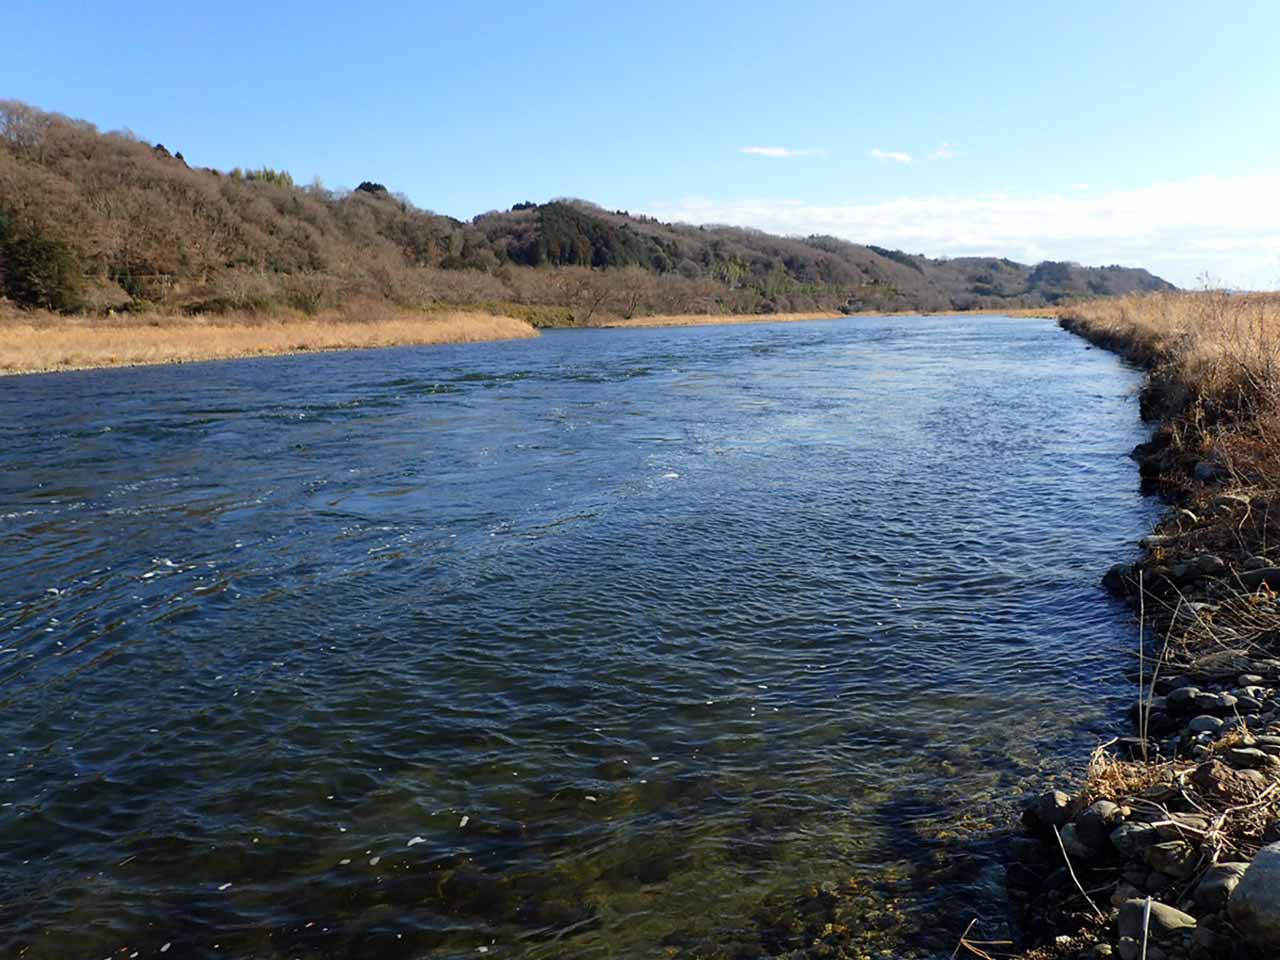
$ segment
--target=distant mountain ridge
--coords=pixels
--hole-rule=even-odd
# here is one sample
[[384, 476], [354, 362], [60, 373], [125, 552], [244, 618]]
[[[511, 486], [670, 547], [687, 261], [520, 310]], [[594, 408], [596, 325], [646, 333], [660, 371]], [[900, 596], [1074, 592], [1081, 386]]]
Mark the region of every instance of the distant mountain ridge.
[[587, 323], [606, 315], [627, 317], [655, 313], [766, 313], [816, 310], [873, 311], [1035, 307], [1071, 299], [1175, 288], [1142, 269], [1048, 262], [1030, 266], [995, 258], [934, 259], [826, 236], [782, 237], [747, 228], [669, 223], [572, 199], [520, 204], [463, 221], [421, 209], [377, 182], [365, 181], [352, 191], [332, 191], [317, 183], [300, 187], [287, 172], [268, 169], [221, 171], [189, 167], [181, 154], [125, 133], [101, 133], [92, 125], [11, 101], [0, 101], [0, 295], [22, 305], [64, 309], [132, 309], [154, 303], [189, 311], [264, 310], [283, 305], [308, 311], [367, 298], [414, 306], [435, 303], [519, 306], [538, 324]]

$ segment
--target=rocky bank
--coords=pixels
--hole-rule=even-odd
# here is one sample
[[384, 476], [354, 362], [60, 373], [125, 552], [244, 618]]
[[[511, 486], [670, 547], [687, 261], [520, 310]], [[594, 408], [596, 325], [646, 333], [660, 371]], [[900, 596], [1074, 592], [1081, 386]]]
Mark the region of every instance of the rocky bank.
[[[1160, 359], [1143, 344], [1091, 330], [1086, 322], [1064, 319], [1062, 326], [1153, 370], [1142, 395], [1143, 416], [1155, 424], [1154, 437], [1133, 452], [1148, 487], [1170, 503], [1137, 562], [1116, 565], [1102, 579], [1108, 590], [1131, 601], [1141, 627], [1131, 669], [1136, 691], [1129, 731], [1095, 751], [1083, 790], [1050, 791], [1029, 801], [1022, 816], [1022, 835], [1011, 841], [1010, 885], [1019, 903], [1028, 944], [1025, 960], [1069, 960], [1117, 957], [1130, 960], [1273, 960], [1280, 957], [1280, 595], [1279, 542], [1269, 518], [1278, 491], [1236, 467], [1214, 444], [1204, 405], [1160, 375]], [[1187, 442], [1193, 417], [1197, 442]]]

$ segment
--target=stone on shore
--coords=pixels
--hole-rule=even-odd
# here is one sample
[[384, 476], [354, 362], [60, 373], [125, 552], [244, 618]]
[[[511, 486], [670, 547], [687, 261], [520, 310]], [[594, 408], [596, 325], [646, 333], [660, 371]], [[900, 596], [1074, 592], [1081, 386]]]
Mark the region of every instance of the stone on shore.
[[1231, 920], [1253, 946], [1273, 951], [1272, 956], [1280, 952], [1280, 843], [1274, 843], [1263, 848], [1249, 865], [1230, 896], [1228, 910]]
[[1201, 909], [1211, 912], [1218, 912], [1226, 906], [1232, 894], [1248, 867], [1247, 863], [1230, 862], [1215, 865], [1207, 871], [1194, 891], [1195, 902]]
[[1126, 953], [1123, 943], [1126, 938], [1136, 944], [1142, 943], [1145, 929], [1149, 931], [1150, 937], [1158, 941], [1167, 939], [1182, 930], [1188, 930], [1198, 925], [1195, 918], [1173, 907], [1154, 900], [1150, 902], [1149, 926], [1145, 921], [1147, 900], [1143, 899], [1132, 899], [1120, 905], [1118, 920], [1118, 932], [1121, 939], [1121, 950], [1122, 956]]

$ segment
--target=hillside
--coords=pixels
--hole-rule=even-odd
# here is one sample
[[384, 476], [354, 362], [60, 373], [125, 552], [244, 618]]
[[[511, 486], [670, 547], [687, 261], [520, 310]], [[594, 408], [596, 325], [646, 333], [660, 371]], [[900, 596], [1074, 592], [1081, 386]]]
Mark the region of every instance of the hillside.
[[1065, 300], [1173, 288], [1144, 270], [1056, 263], [1028, 266], [1001, 259], [969, 258], [944, 261], [826, 237], [784, 238], [744, 228], [667, 223], [574, 200], [521, 204], [509, 211], [487, 213], [467, 222], [423, 210], [374, 181], [345, 192], [295, 183], [287, 172], [266, 169], [221, 171], [189, 167], [182, 154], [125, 133], [102, 133], [90, 124], [0, 100], [0, 295], [19, 305], [91, 312], [154, 305], [191, 312], [293, 308], [311, 312], [364, 299], [407, 305], [450, 304], [522, 305], [527, 318], [544, 325], [661, 313], [766, 313], [813, 310], [931, 310], [1040, 306]]

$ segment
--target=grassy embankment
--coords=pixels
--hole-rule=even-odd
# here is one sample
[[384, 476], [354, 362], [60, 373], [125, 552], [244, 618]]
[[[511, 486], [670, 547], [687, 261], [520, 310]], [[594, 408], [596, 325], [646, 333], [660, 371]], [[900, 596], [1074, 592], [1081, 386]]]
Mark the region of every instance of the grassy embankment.
[[[1242, 872], [1263, 846], [1280, 838], [1280, 594], [1280, 365], [1280, 294], [1233, 295], [1210, 292], [1137, 296], [1081, 304], [1062, 310], [1061, 325], [1144, 366], [1150, 373], [1141, 398], [1144, 417], [1156, 424], [1154, 438], [1134, 451], [1145, 481], [1171, 502], [1139, 561], [1110, 571], [1107, 585], [1130, 598], [1141, 621], [1141, 643], [1131, 669], [1138, 686], [1133, 712], [1137, 737], [1095, 752], [1083, 787], [1069, 796], [1042, 797], [1024, 819], [1041, 840], [1043, 870], [1059, 869], [1030, 887], [1032, 928], [1063, 939], [1025, 955], [1039, 959], [1107, 956], [1107, 944], [1121, 957], [1160, 947], [1166, 955], [1207, 958], [1275, 955], [1241, 896], [1207, 893], [1200, 881]], [[1186, 913], [1196, 926], [1179, 931], [1160, 930], [1145, 901], [1151, 895], [1160, 921], [1166, 905]], [[1079, 884], [1061, 870], [1068, 850]], [[1123, 820], [1128, 840], [1107, 835]]]
[[381, 304], [366, 304], [312, 314], [282, 310], [267, 314], [243, 312], [191, 316], [158, 312], [101, 317], [0, 309], [0, 374], [183, 362], [308, 352], [411, 345], [461, 343], [535, 337], [539, 332], [525, 319], [475, 312], [451, 310], [440, 312], [412, 311]]

